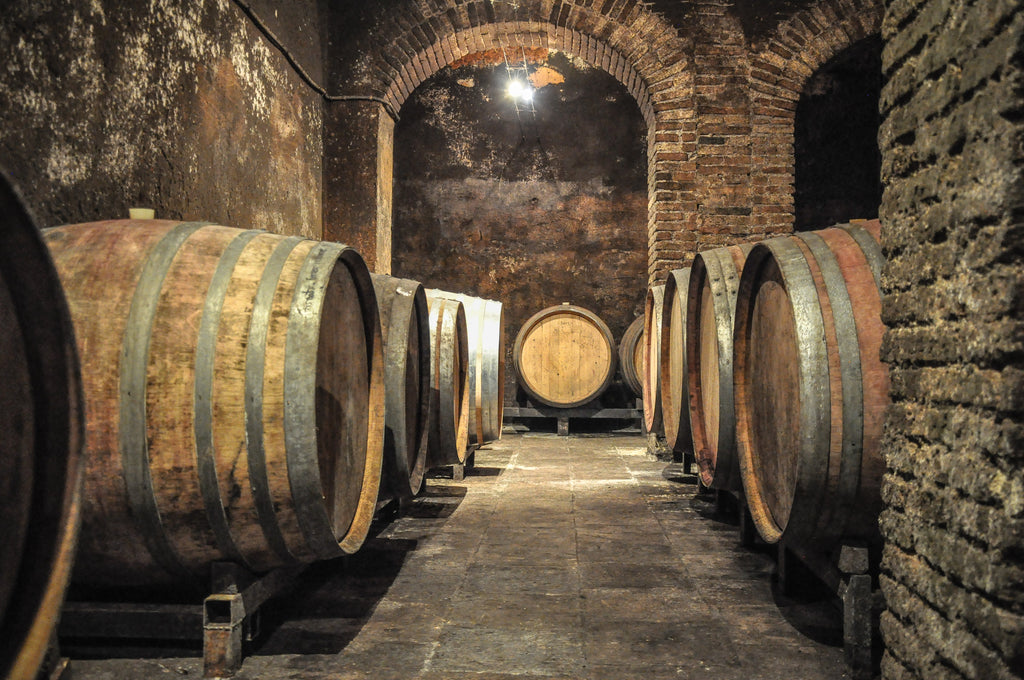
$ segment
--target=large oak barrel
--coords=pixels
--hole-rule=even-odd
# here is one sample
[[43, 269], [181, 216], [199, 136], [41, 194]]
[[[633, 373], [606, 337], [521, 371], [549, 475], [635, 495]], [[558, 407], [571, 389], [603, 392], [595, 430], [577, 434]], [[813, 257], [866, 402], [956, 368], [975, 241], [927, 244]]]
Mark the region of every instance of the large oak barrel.
[[469, 359], [466, 317], [463, 304], [457, 300], [428, 295], [430, 323], [431, 400], [428, 453], [428, 466], [434, 467], [465, 463], [468, 448], [469, 400], [468, 363]]
[[686, 322], [688, 285], [691, 269], [688, 267], [670, 272], [663, 291], [662, 330], [659, 368], [660, 372], [662, 420], [667, 446], [675, 453], [683, 453], [692, 449], [686, 363]]
[[639, 397], [643, 396], [644, 352], [644, 316], [636, 318], [627, 328], [620, 339], [617, 350], [619, 371], [623, 381], [633, 394]]
[[643, 376], [642, 387], [645, 428], [648, 433], [659, 434], [663, 432], [663, 421], [661, 405], [661, 392], [660, 369], [662, 334], [663, 308], [665, 284], [656, 284], [649, 288], [646, 296], [645, 305], [643, 341]]
[[878, 242], [879, 224], [873, 221], [764, 241], [751, 251], [740, 283], [735, 331], [735, 387], [738, 447], [745, 494], [754, 521], [763, 539], [827, 548], [842, 538], [871, 538], [876, 535], [880, 498], [879, 487], [884, 468], [879, 448], [889, 388], [887, 368], [879, 359], [882, 336], [880, 281], [883, 258]]
[[430, 386], [430, 321], [425, 291], [420, 282], [383, 275], [371, 274], [378, 303], [384, 347], [385, 369], [385, 426], [382, 494], [402, 499], [416, 495], [421, 488], [426, 464], [431, 391]]
[[469, 358], [469, 444], [479, 446], [500, 439], [503, 419], [505, 367], [504, 316], [502, 302], [439, 290], [429, 290], [428, 294], [456, 299], [463, 303], [466, 317]]
[[610, 331], [604, 321], [587, 309], [564, 303], [538, 311], [521, 327], [514, 344], [513, 359], [519, 382], [526, 393], [541, 403], [552, 407], [569, 408], [583, 405], [599, 397], [611, 382], [615, 371], [615, 345]]
[[739, 278], [750, 245], [735, 245], [698, 253], [692, 266], [687, 295], [686, 333], [688, 385], [692, 439], [701, 483], [708, 487], [722, 489], [739, 489], [741, 485], [739, 465], [735, 450], [735, 422], [733, 398], [732, 348], [733, 318]]
[[68, 296], [80, 353], [87, 413], [82, 532], [74, 579], [84, 584], [120, 587], [205, 579], [212, 561], [233, 560], [256, 571], [347, 554], [357, 550], [367, 534], [379, 489], [384, 419], [382, 343], [375, 293], [365, 263], [356, 251], [341, 245], [194, 222], [117, 220], [52, 228], [44, 233]]
[[4, 174], [0, 179], [0, 375], [4, 376], [0, 397], [0, 678], [36, 680], [58, 619], [71, 570], [79, 524], [83, 430], [81, 384], [72, 324], [61, 285], [50, 257], [36, 227]]

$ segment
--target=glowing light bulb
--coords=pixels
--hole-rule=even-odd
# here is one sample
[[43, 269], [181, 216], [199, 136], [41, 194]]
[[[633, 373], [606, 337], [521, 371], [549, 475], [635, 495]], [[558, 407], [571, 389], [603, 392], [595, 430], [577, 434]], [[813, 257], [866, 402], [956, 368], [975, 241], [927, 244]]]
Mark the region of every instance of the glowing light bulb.
[[509, 96], [516, 98], [520, 98], [523, 94], [525, 89], [525, 85], [520, 81], [516, 80], [510, 80], [508, 87], [508, 92]]

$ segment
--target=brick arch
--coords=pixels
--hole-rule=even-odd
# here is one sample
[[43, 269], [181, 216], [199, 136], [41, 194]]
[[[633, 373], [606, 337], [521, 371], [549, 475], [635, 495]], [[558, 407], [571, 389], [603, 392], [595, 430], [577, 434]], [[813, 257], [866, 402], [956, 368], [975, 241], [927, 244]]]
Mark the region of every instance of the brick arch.
[[634, 67], [618, 50], [606, 43], [578, 31], [539, 22], [506, 22], [456, 32], [417, 53], [402, 66], [383, 97], [397, 112], [416, 87], [445, 66], [468, 55], [503, 46], [508, 47], [544, 48], [573, 54], [595, 68], [605, 70], [622, 83], [637, 103], [648, 127], [654, 125], [656, 117], [647, 84]]
[[368, 49], [342, 78], [352, 93], [380, 98], [394, 111], [399, 111], [416, 86], [450, 63], [466, 55], [505, 46], [543, 47], [565, 51], [616, 77], [635, 98], [648, 126], [648, 274], [652, 281], [680, 264], [678, 238], [681, 211], [696, 204], [693, 186], [693, 172], [685, 161], [696, 153], [692, 41], [682, 38], [675, 27], [637, 0], [520, 0], [518, 10], [498, 0], [403, 0], [364, 36]]
[[751, 102], [751, 152], [755, 163], [750, 177], [756, 198], [752, 211], [755, 222], [763, 225], [767, 234], [792, 232], [794, 225], [794, 132], [796, 108], [807, 80], [834, 56], [859, 41], [880, 32], [884, 9], [883, 0], [822, 0], [812, 6], [796, 13], [778, 27], [761, 51], [751, 56], [749, 82]]

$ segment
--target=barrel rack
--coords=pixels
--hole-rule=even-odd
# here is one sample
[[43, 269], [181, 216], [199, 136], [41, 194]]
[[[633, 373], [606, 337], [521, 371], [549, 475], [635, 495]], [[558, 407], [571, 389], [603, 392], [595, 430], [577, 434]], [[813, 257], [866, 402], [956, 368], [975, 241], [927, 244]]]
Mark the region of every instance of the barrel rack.
[[569, 436], [569, 419], [609, 419], [632, 420], [637, 422], [641, 430], [643, 429], [643, 409], [639, 404], [633, 408], [609, 408], [602, 405], [596, 400], [579, 407], [569, 408], [550, 407], [527, 400], [525, 406], [504, 406], [503, 415], [506, 420], [526, 418], [538, 418], [555, 419], [557, 423], [557, 432], [559, 436]]
[[428, 475], [435, 478], [449, 478], [453, 481], [463, 481], [468, 473], [475, 465], [475, 452], [481, 447], [475, 443], [468, 445], [466, 455], [464, 461], [460, 463], [449, 464], [433, 468]]
[[251, 641], [260, 633], [260, 609], [267, 601], [290, 590], [307, 565], [277, 569], [261, 576], [254, 575], [235, 563], [217, 562], [211, 566], [210, 594], [199, 604], [185, 604], [125, 602], [87, 602], [69, 601], [65, 603], [58, 628], [58, 637], [68, 639], [107, 638], [119, 639], [197, 641], [201, 639], [203, 644], [203, 678], [230, 678], [241, 668], [244, 642]]
[[[827, 552], [816, 551], [782, 541], [775, 546], [778, 579], [782, 594], [793, 594], [800, 589], [802, 576], [809, 573], [837, 596], [842, 609], [844, 657], [852, 680], [872, 680], [875, 676], [875, 640], [878, 627], [878, 616], [882, 608], [881, 592], [872, 584], [877, 583], [879, 565], [866, 544], [860, 541], [842, 541], [835, 550]], [[759, 538], [742, 490], [714, 490], [717, 511], [721, 513], [738, 512], [740, 543], [745, 547], [753, 547]], [[698, 482], [698, 492], [708, 491]]]

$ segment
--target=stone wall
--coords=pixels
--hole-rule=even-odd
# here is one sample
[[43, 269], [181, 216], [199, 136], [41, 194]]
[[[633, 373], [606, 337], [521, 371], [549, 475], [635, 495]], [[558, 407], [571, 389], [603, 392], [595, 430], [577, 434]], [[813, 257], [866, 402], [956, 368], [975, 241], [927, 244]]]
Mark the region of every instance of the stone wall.
[[[318, 237], [321, 233], [322, 98], [306, 85], [238, 4], [225, 0], [169, 0], [153, 3], [136, 0], [16, 0], [5, 3], [0, 18], [0, 159], [42, 226], [127, 216], [128, 206], [153, 207], [158, 217], [215, 221], [227, 225]], [[304, 44], [303, 58], [319, 58], [316, 0], [291, 3], [260, 3], [256, 9], [287, 42]]]
[[884, 276], [883, 318], [888, 327], [882, 352], [891, 369], [893, 406], [888, 418], [885, 448], [888, 471], [882, 491], [887, 505], [880, 522], [886, 542], [881, 583], [888, 607], [882, 617], [885, 679], [1020, 678], [1024, 673], [1024, 358], [1024, 271], [1021, 267], [1024, 239], [1020, 224], [1024, 200], [1021, 167], [1024, 115], [1024, 17], [1017, 2], [958, 3], [947, 0], [891, 0], [885, 17], [881, 140], [883, 167], [882, 240], [889, 261]]

